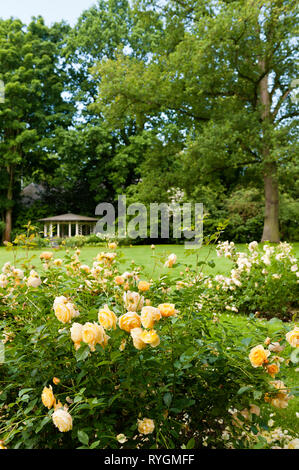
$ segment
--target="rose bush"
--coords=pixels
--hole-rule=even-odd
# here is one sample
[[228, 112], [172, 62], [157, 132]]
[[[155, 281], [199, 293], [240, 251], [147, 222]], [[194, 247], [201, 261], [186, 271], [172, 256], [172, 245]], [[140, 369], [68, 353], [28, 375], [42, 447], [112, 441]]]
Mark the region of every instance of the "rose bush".
[[292, 246], [287, 243], [281, 243], [275, 246], [267, 244], [261, 246], [255, 241], [248, 244], [248, 253], [242, 252], [237, 252], [234, 243], [222, 242], [217, 245], [217, 255], [229, 259], [234, 263], [229, 276], [218, 275], [213, 277], [208, 277], [203, 281], [209, 289], [206, 300], [212, 299], [215, 309], [221, 311], [225, 309], [230, 311], [251, 314], [268, 318], [275, 317], [290, 320], [296, 311], [297, 301], [299, 293], [299, 273], [297, 261], [292, 251]]
[[[297, 391], [286, 386], [283, 381], [285, 371], [298, 362], [298, 327], [292, 324], [282, 324], [272, 337], [267, 337], [263, 325], [255, 318], [251, 319], [255, 334], [245, 335], [220, 320], [214, 313], [226, 297], [211, 299], [211, 290], [218, 293], [224, 281], [206, 277], [199, 270], [188, 267], [179, 277], [164, 276], [157, 280], [147, 279], [141, 268], [131, 265], [131, 271], [122, 273], [118, 261], [118, 248], [113, 246], [114, 252], [100, 252], [91, 267], [82, 264], [79, 250], [58, 260], [48, 254], [42, 256], [43, 268], [38, 273], [29, 261], [21, 270], [6, 262], [2, 269], [0, 292], [1, 335], [5, 348], [5, 362], [0, 365], [0, 438], [2, 448], [157, 448], [234, 447], [239, 448], [280, 446], [272, 435], [268, 423], [271, 410], [286, 407]], [[241, 286], [232, 282], [236, 287], [246, 289], [248, 270], [261, 269], [261, 256], [271, 259], [283, 252], [281, 263], [289, 263], [290, 254], [285, 251], [266, 252], [247, 258], [238, 256], [236, 280], [240, 280]], [[289, 430], [289, 440], [280, 444], [297, 447], [296, 441]], [[232, 260], [235, 254], [227, 243], [223, 249], [232, 251]], [[27, 282], [30, 276], [42, 282]], [[296, 277], [296, 271], [290, 269], [290, 276]], [[238, 303], [236, 295], [229, 305]]]

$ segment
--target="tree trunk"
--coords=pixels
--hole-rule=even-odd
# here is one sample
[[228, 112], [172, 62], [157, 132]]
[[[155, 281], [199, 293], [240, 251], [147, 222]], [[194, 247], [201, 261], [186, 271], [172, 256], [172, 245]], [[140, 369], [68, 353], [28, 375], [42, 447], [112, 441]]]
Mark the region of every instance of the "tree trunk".
[[277, 169], [276, 164], [272, 162], [265, 165], [264, 179], [265, 197], [265, 205], [264, 224], [263, 233], [261, 241], [279, 242], [279, 193], [277, 175]]
[[8, 206], [5, 213], [5, 222], [6, 224], [3, 237], [3, 241], [7, 241], [9, 242], [11, 241], [12, 219], [12, 211], [13, 193], [14, 171], [13, 166], [8, 166], [7, 169], [9, 176], [9, 183], [7, 193]]
[[[265, 126], [263, 130], [263, 147], [264, 169], [264, 186], [265, 202], [264, 225], [262, 237], [261, 241], [279, 242], [279, 191], [277, 169], [277, 165], [275, 161], [271, 161], [271, 150], [268, 145], [267, 127], [270, 122], [271, 99], [268, 87], [268, 73], [261, 80], [259, 84], [259, 91], [261, 110], [261, 117], [262, 121]], [[267, 69], [266, 61], [263, 58], [259, 63], [262, 73], [264, 73]]]

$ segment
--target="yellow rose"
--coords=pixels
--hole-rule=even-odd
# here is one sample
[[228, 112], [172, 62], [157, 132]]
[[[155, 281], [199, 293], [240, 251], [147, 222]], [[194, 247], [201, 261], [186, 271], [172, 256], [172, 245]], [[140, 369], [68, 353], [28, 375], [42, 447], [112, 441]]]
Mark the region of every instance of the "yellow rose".
[[153, 330], [148, 331], [144, 330], [140, 336], [140, 338], [144, 343], [149, 344], [151, 345], [149, 346], [155, 347], [159, 345], [160, 343], [160, 339], [158, 335], [155, 330], [151, 329]]
[[67, 304], [57, 304], [54, 308], [55, 315], [60, 322], [64, 323], [68, 323], [71, 321], [72, 317], [72, 315], [70, 309], [65, 305]]
[[113, 242], [112, 242], [108, 244], [108, 248], [112, 250], [115, 250], [117, 247], [117, 243]]
[[56, 297], [53, 304], [54, 311], [57, 318], [57, 319], [63, 323], [69, 323], [72, 319], [80, 314], [76, 311], [74, 305], [70, 302], [68, 302], [67, 298], [63, 296], [59, 296], [61, 297]]
[[56, 386], [57, 385], [60, 383], [60, 379], [56, 377], [53, 377], [53, 382]]
[[138, 290], [140, 290], [142, 292], [148, 291], [150, 288], [150, 283], [149, 283], [146, 281], [140, 281], [138, 284]]
[[167, 303], [162, 304], [158, 305], [158, 309], [160, 310], [162, 316], [165, 317], [169, 317], [175, 315], [176, 311], [175, 308], [175, 304]]
[[275, 364], [271, 364], [267, 366], [267, 371], [273, 378], [279, 371], [279, 365]]
[[40, 255], [40, 259], [49, 260], [52, 258], [53, 254], [52, 252], [42, 252]]
[[267, 358], [270, 354], [270, 351], [264, 349], [263, 345], [259, 345], [251, 349], [249, 356], [250, 361], [253, 367], [257, 367], [261, 366], [265, 363], [267, 362]]
[[251, 404], [250, 407], [250, 413], [252, 414], [256, 414], [258, 417], [260, 414], [260, 409], [257, 405], [253, 404]]
[[95, 323], [92, 323], [88, 322], [83, 325], [82, 332], [82, 341], [89, 345], [91, 351], [95, 351], [95, 345], [103, 343], [105, 339], [105, 333], [103, 327], [94, 322]]
[[114, 280], [117, 285], [121, 285], [124, 284], [125, 280], [122, 276], [116, 276]]
[[299, 327], [296, 326], [295, 328], [286, 334], [286, 339], [291, 346], [296, 348], [299, 347]]
[[8, 284], [8, 279], [6, 275], [4, 274], [0, 274], [0, 287], [2, 288], [6, 288], [6, 287]]
[[61, 259], [55, 259], [53, 262], [55, 266], [62, 266], [63, 262]]
[[2, 449], [3, 450], [8, 448], [4, 445], [4, 441], [2, 439], [0, 442], [0, 451]]
[[86, 273], [86, 274], [90, 273], [90, 267], [88, 265], [84, 265], [84, 264], [80, 266], [80, 270]]
[[48, 387], [44, 387], [44, 388], [41, 395], [42, 402], [46, 408], [51, 409], [55, 402], [55, 397], [53, 393], [51, 385]]
[[133, 312], [127, 312], [127, 313], [120, 316], [118, 322], [120, 328], [128, 332], [130, 332], [133, 328], [140, 327], [141, 323], [141, 321], [140, 317], [136, 312], [132, 311]]
[[31, 287], [36, 288], [40, 286], [42, 282], [38, 274], [36, 273], [34, 274], [30, 274], [30, 276], [28, 278], [26, 283], [28, 287]]
[[274, 397], [266, 400], [266, 401], [270, 401], [270, 403], [274, 406], [278, 408], [284, 409], [288, 406], [288, 402], [291, 397], [292, 396], [288, 395], [289, 391], [281, 380], [275, 380], [269, 383], [274, 386], [278, 391]]
[[114, 329], [116, 328], [117, 318], [113, 311], [112, 311], [107, 307], [109, 306], [105, 304], [103, 309], [100, 309], [98, 313], [98, 320], [101, 325], [107, 330]]
[[142, 328], [136, 327], [131, 330], [130, 333], [132, 337], [134, 347], [139, 350], [141, 350], [145, 348], [146, 347], [146, 343], [143, 341], [142, 341], [140, 337], [143, 332]]
[[143, 327], [146, 328], [153, 328], [155, 321], [159, 321], [161, 318], [161, 313], [159, 309], [154, 307], [148, 306], [142, 308], [141, 313], [141, 322]]
[[165, 267], [172, 268], [175, 263], [176, 263], [177, 257], [175, 254], [170, 254], [164, 265]]
[[78, 323], [73, 323], [73, 324], [70, 330], [72, 342], [81, 344], [80, 343], [82, 340], [82, 331], [83, 325], [82, 325]]
[[60, 432], [66, 432], [72, 429], [72, 418], [70, 414], [66, 409], [60, 408], [53, 413], [52, 418], [54, 425], [58, 428]]
[[138, 292], [134, 292], [128, 291], [129, 292], [125, 292], [123, 297], [125, 305], [128, 311], [132, 312], [135, 311], [139, 310], [143, 307], [144, 301], [144, 297], [141, 297], [139, 293]]
[[144, 434], [150, 434], [154, 431], [155, 427], [154, 421], [153, 420], [148, 418], [145, 418], [141, 420], [138, 419], [138, 429], [139, 433]]

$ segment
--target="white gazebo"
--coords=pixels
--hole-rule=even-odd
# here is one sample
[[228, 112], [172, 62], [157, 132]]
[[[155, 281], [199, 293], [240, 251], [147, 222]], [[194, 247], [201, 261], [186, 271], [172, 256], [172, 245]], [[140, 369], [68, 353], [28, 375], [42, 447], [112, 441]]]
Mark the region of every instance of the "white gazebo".
[[62, 237], [69, 237], [81, 235], [89, 235], [95, 233], [95, 229], [96, 223], [98, 219], [90, 217], [69, 213], [66, 214], [45, 218], [38, 220], [44, 223], [44, 237], [48, 237], [52, 238], [53, 236]]

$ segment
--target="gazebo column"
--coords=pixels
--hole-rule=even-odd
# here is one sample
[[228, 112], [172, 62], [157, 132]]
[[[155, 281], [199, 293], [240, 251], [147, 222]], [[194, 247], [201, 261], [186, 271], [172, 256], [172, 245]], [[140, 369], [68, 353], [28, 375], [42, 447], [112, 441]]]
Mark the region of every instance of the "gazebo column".
[[51, 239], [53, 235], [53, 226], [51, 222], [50, 224], [49, 235]]
[[75, 235], [78, 236], [79, 234], [79, 224], [80, 223], [76, 222], [76, 228]]
[[72, 232], [71, 234], [72, 230], [72, 226], [71, 222], [69, 222], [68, 227], [68, 236], [71, 237], [72, 236]]
[[44, 227], [44, 236], [46, 239], [47, 235], [47, 225], [45, 222]]
[[60, 224], [58, 221], [57, 226], [57, 237], [60, 237]]

